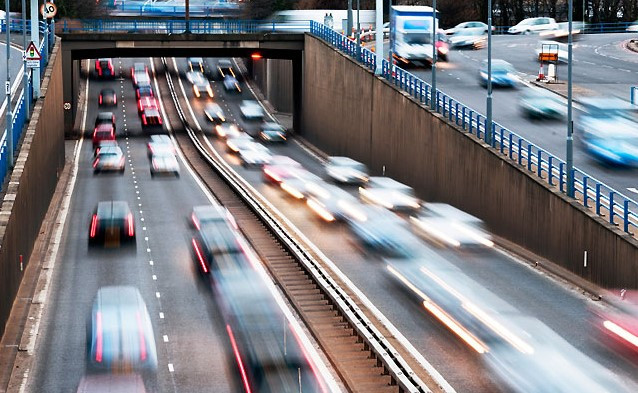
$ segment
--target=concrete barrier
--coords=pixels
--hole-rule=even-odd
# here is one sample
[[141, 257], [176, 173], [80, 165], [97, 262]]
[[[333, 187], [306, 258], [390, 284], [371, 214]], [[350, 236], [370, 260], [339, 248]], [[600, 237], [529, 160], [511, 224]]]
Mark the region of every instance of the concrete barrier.
[[[369, 71], [315, 37], [306, 34], [304, 52], [301, 133], [306, 139], [331, 155], [346, 155], [366, 163], [374, 174], [381, 174], [384, 166], [386, 175], [413, 186], [419, 195], [427, 201], [439, 201], [449, 203], [483, 219], [492, 231], [598, 285], [608, 288], [638, 288], [638, 242], [577, 203], [573, 202], [477, 139], [426, 108], [382, 79], [373, 76]], [[584, 252], [587, 251], [587, 266], [584, 265]]]
[[[42, 98], [38, 99], [19, 150], [14, 169], [9, 175], [9, 181], [0, 210], [0, 336], [2, 335], [15, 297], [23, 276], [23, 271], [29, 262], [29, 258], [64, 164], [64, 124], [62, 68], [60, 52], [60, 43], [59, 38], [54, 46], [41, 88]], [[20, 264], [22, 256], [22, 269]]]

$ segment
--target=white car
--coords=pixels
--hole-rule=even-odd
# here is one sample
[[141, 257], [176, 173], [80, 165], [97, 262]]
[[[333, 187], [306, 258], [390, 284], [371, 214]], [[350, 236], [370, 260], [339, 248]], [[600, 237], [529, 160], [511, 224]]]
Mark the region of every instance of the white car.
[[553, 18], [543, 17], [537, 17], [535, 18], [528, 18], [523, 20], [516, 25], [509, 28], [508, 31], [509, 34], [527, 34], [538, 33], [542, 31], [553, 30], [558, 30], [559, 26]]
[[321, 218], [327, 222], [332, 222], [338, 220], [343, 220], [363, 210], [361, 202], [353, 195], [337, 186], [330, 184], [323, 183], [309, 189], [306, 198], [306, 202], [309, 208]]
[[225, 122], [226, 118], [223, 110], [219, 104], [210, 102], [205, 105], [204, 112], [209, 121], [216, 123], [221, 123]]
[[483, 230], [483, 224], [481, 220], [458, 209], [450, 205], [442, 203], [426, 203], [421, 211], [411, 216], [410, 220], [417, 233], [436, 244], [441, 244], [455, 248], [484, 247], [490, 248], [494, 246], [491, 235]]
[[483, 22], [477, 21], [471, 21], [467, 22], [463, 22], [459, 24], [452, 28], [444, 30], [445, 35], [450, 35], [455, 34], [461, 31], [475, 31], [481, 34], [486, 34], [488, 31], [488, 25]]
[[253, 100], [243, 100], [240, 104], [240, 109], [242, 117], [248, 120], [262, 120], [264, 116], [264, 111], [261, 105], [257, 101]]
[[336, 156], [328, 157], [328, 161], [325, 165], [327, 176], [336, 182], [348, 184], [363, 184], [369, 179], [367, 167], [363, 164], [348, 157]]
[[301, 200], [303, 199], [312, 192], [312, 190], [322, 186], [323, 180], [319, 177], [304, 169], [293, 171], [292, 176], [284, 177], [280, 183], [280, 187], [291, 196], [297, 199]]
[[241, 130], [239, 128], [237, 124], [233, 123], [226, 122], [226, 123], [219, 124], [215, 126], [215, 133], [217, 137], [221, 139], [225, 139], [235, 137], [241, 134]]
[[631, 25], [626, 28], [626, 31], [629, 32], [638, 32], [638, 22], [633, 22]]
[[414, 190], [410, 187], [406, 185], [388, 177], [373, 177], [369, 178], [368, 182], [365, 187], [359, 187], [359, 193], [360, 197], [363, 201], [381, 206], [393, 211], [411, 211], [418, 210], [421, 205], [420, 201], [414, 194]]
[[180, 167], [177, 158], [174, 154], [167, 150], [162, 150], [154, 153], [151, 157], [151, 163], [150, 172], [152, 177], [159, 174], [172, 174], [179, 177]]
[[246, 167], [261, 166], [267, 164], [271, 161], [272, 155], [268, 148], [258, 143], [254, 142], [247, 142], [239, 144], [239, 150], [237, 154], [242, 163], [242, 166]]
[[227, 151], [231, 153], [238, 153], [245, 146], [250, 143], [256, 143], [253, 138], [249, 135], [245, 133], [240, 133], [239, 135], [227, 138], [226, 141]]
[[192, 84], [194, 93], [197, 98], [202, 97], [202, 95], [206, 95], [211, 98], [215, 97], [214, 96], [213, 91], [209, 81], [201, 72], [197, 71], [191, 71], [186, 74], [187, 80]]

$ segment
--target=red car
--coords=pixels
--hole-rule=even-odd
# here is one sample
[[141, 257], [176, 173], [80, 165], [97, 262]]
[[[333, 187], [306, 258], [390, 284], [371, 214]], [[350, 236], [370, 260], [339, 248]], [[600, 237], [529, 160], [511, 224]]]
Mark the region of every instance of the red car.
[[111, 58], [101, 58], [96, 60], [95, 65], [95, 70], [98, 77], [103, 78], [114, 78], [115, 76], [114, 68], [112, 62]]
[[94, 149], [99, 145], [101, 141], [109, 140], [113, 141], [116, 139], [115, 134], [115, 129], [112, 124], [106, 123], [101, 123], [95, 127], [92, 139], [93, 147]]
[[158, 104], [156, 98], [152, 96], [144, 96], [139, 98], [137, 104], [138, 108], [138, 112], [141, 113], [146, 109], [158, 109]]
[[157, 108], [145, 108], [141, 115], [143, 127], [147, 127], [158, 126], [161, 128], [162, 124], [163, 124], [161, 116]]

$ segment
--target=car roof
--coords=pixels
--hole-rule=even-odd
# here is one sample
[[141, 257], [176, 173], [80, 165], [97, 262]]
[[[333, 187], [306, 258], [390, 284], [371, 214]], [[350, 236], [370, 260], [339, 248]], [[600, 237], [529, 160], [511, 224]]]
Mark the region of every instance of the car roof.
[[270, 165], [289, 165], [299, 167], [301, 167], [301, 164], [297, 161], [287, 156], [281, 155], [274, 155], [272, 157]]
[[582, 98], [580, 101], [583, 106], [597, 109], [606, 110], [612, 109], [615, 110], [636, 110], [636, 107], [627, 101], [621, 99], [616, 97], [588, 97], [586, 98]]
[[130, 214], [130, 209], [126, 201], [102, 201], [98, 203], [97, 209], [97, 213], [98, 217], [120, 218], [124, 218], [129, 212]]
[[200, 235], [209, 251], [213, 253], [234, 253], [241, 252], [241, 246], [239, 245], [237, 236], [227, 222], [208, 225], [205, 225], [200, 231]]
[[110, 58], [99, 58], [98, 61], [103, 62], [101, 61], [106, 61], [110, 62], [113, 60]]
[[147, 118], [150, 117], [159, 117], [160, 115], [159, 110], [155, 108], [148, 108], [148, 107], [144, 109], [144, 114]]
[[279, 129], [277, 130], [283, 129], [283, 126], [281, 124], [274, 122], [266, 122], [262, 123], [262, 128], [265, 129]]
[[151, 143], [164, 144], [171, 144], [172, 146], [172, 141], [168, 135], [162, 134], [154, 134], [150, 136], [151, 142]]
[[481, 222], [480, 219], [465, 212], [451, 205], [444, 203], [431, 203], [431, 202], [424, 205], [423, 210], [444, 218], [450, 219], [454, 219], [465, 222]]
[[203, 58], [201, 57], [190, 57], [189, 56], [188, 61], [193, 62], [203, 62]]
[[145, 67], [147, 67], [145, 63], [139, 62], [135, 62], [134, 64], [134, 68], [141, 67], [147, 68]]
[[212, 110], [221, 109], [221, 106], [219, 104], [212, 102], [210, 102], [206, 104], [206, 109], [208, 110]]
[[363, 165], [363, 164], [349, 157], [343, 156], [332, 156], [328, 158], [329, 164], [344, 165]]
[[97, 118], [102, 119], [107, 119], [111, 120], [114, 115], [113, 112], [99, 112], [97, 116]]
[[382, 188], [403, 189], [410, 189], [412, 188], [389, 177], [379, 176], [373, 176], [369, 178], [368, 185], [373, 188]]
[[122, 151], [120, 147], [116, 145], [107, 145], [102, 147], [101, 147], [99, 152], [98, 155], [114, 154], [123, 155]]
[[227, 214], [226, 209], [220, 206], [208, 205], [202, 205], [198, 206], [193, 206], [193, 214], [195, 214], [200, 221], [211, 220], [226, 220]]

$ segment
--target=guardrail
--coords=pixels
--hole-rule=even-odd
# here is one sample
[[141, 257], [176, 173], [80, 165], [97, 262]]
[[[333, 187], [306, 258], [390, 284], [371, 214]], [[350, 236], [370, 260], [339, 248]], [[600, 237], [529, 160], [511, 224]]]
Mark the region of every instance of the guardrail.
[[[12, 113], [12, 131], [13, 151], [16, 152], [23, 131], [32, 113], [27, 113], [26, 106], [26, 102], [33, 103], [33, 89], [31, 76], [29, 76], [27, 87], [21, 91], [15, 107]], [[55, 41], [53, 33], [53, 27], [49, 28], [46, 24], [41, 23], [41, 28], [42, 38], [39, 49], [41, 55], [40, 66], [41, 73], [40, 74], [41, 80], [44, 76], [44, 72], [49, 60], [49, 53], [52, 48]], [[9, 170], [8, 165], [8, 158], [7, 133], [5, 128], [0, 141], [0, 187], [2, 187], [5, 177]], [[28, 106], [32, 112], [33, 105]]]
[[[108, 8], [108, 12], [113, 15], [122, 14], [126, 16], [172, 16], [185, 14], [185, 8], [184, 4], [175, 6], [152, 3], [145, 4], [122, 2]], [[191, 4], [189, 7], [189, 15], [196, 17], [215, 17], [220, 18], [226, 16], [239, 15], [241, 12], [240, 4], [228, 2], [221, 2], [214, 4]]]
[[[566, 195], [567, 183], [567, 175], [565, 162], [495, 122], [490, 130], [492, 138], [486, 139], [486, 116], [437, 89], [434, 95], [430, 84], [384, 59], [382, 63], [382, 77], [401, 90], [407, 93], [422, 104], [430, 106], [431, 100], [435, 99], [435, 110], [465, 131], [484, 141], [491, 140], [491, 146], [518, 165], [523, 167]], [[638, 227], [638, 203], [579, 169], [574, 167], [573, 172], [576, 197], [582, 204], [613, 224], [622, 228], [624, 232], [635, 235]], [[373, 72], [376, 68], [376, 54], [361, 46], [347, 37], [317, 22], [311, 22], [311, 34], [315, 35], [356, 60]]]
[[195, 34], [226, 34], [249, 33], [301, 33], [310, 31], [310, 21], [281, 22], [275, 21], [235, 20], [215, 20], [209, 19], [184, 21], [184, 19], [133, 20], [127, 19], [101, 19], [97, 20], [63, 20], [58, 22], [57, 27], [60, 33], [112, 33], [116, 32], [135, 33], [170, 34], [181, 34], [187, 32]]

